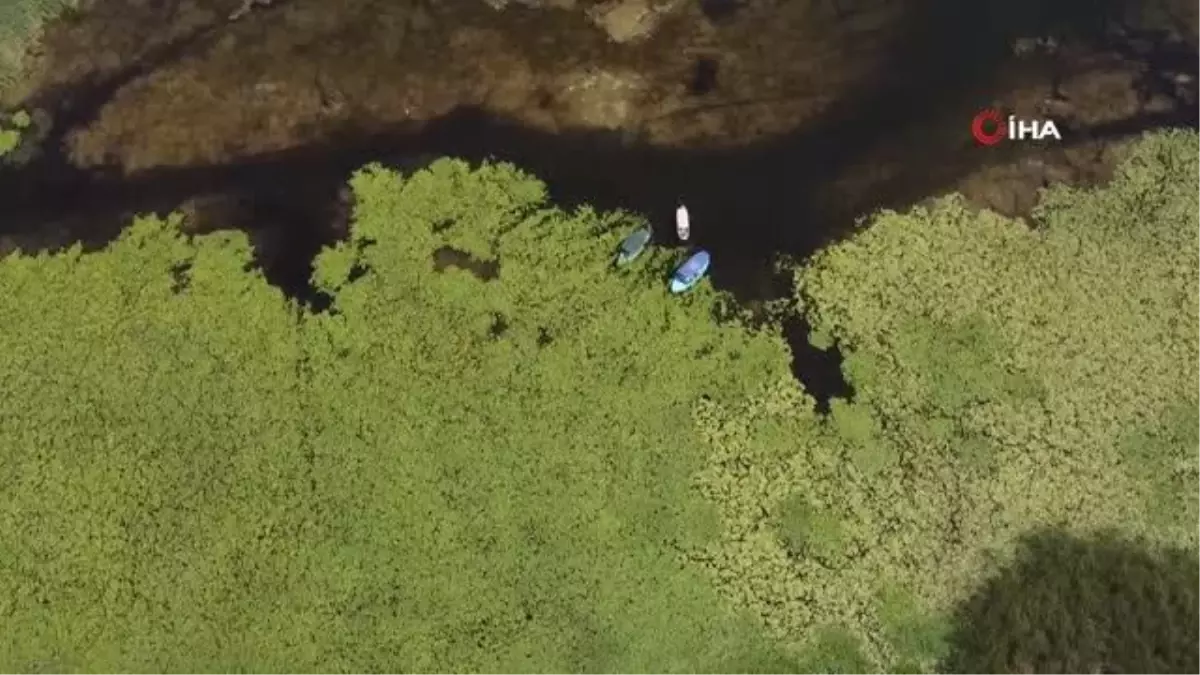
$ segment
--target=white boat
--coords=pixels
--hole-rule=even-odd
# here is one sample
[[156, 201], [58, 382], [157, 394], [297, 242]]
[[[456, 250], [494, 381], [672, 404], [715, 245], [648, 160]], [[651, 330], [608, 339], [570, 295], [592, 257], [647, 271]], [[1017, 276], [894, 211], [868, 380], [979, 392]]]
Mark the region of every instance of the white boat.
[[681, 205], [676, 209], [676, 231], [678, 236], [681, 241], [688, 241], [690, 234], [690, 222], [688, 210], [685, 206]]

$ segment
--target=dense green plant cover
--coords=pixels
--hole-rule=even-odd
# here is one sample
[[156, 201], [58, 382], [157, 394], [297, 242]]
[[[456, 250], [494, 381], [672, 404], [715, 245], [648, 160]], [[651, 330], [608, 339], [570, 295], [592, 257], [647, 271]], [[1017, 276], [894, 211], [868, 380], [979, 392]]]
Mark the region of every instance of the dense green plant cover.
[[[316, 279], [337, 298], [332, 315], [315, 317], [309, 325], [312, 390], [329, 393], [311, 414], [318, 508], [335, 515], [326, 549], [339, 605], [347, 609], [340, 663], [357, 668], [586, 671], [705, 670], [782, 667], [757, 650], [754, 623], [728, 619], [698, 570], [682, 567], [682, 552], [712, 536], [713, 513], [688, 487], [704, 456], [690, 425], [690, 409], [701, 396], [735, 399], [769, 372], [786, 372], [787, 352], [779, 338], [712, 323], [713, 292], [707, 287], [682, 302], [667, 294], [663, 282], [671, 267], [660, 253], [626, 274], [612, 272], [610, 258], [621, 237], [638, 223], [628, 216], [546, 210], [543, 185], [500, 165], [472, 172], [460, 162], [443, 161], [404, 181], [391, 172], [370, 168], [353, 179], [358, 201], [352, 240], [318, 259]], [[432, 272], [433, 253], [446, 245], [499, 266], [498, 278], [486, 282], [457, 267]]]
[[[788, 371], [788, 354], [778, 334], [713, 321], [728, 302], [706, 284], [682, 299], [664, 291], [673, 254], [654, 251], [625, 271], [611, 269], [611, 254], [638, 217], [547, 208], [544, 185], [505, 164], [478, 168], [445, 159], [407, 178], [375, 165], [355, 174], [352, 237], [319, 256], [313, 282], [334, 299], [328, 313], [298, 309], [248, 267], [252, 253], [243, 234], [182, 238], [177, 219], [141, 218], [105, 252], [15, 255], [0, 261], [4, 398], [0, 406], [0, 565], [0, 671], [515, 671], [926, 672], [935, 669], [1196, 669], [1177, 645], [1194, 643], [1197, 452], [1196, 134], [1172, 133], [1145, 138], [1108, 189], [1047, 192], [1034, 229], [946, 200], [930, 210], [881, 215], [854, 239], [824, 253], [798, 275], [799, 309], [815, 329], [814, 343], [840, 345], [856, 395], [821, 416]], [[1152, 649], [1116, 651], [1124, 614], [1166, 616], [1136, 624]]]
[[[815, 343], [838, 344], [847, 357], [843, 368], [854, 390], [853, 402], [834, 400], [828, 419], [809, 412], [811, 401], [789, 381], [768, 386], [756, 401], [730, 408], [708, 403], [697, 416], [715, 451], [699, 485], [721, 508], [724, 534], [702, 560], [733, 602], [758, 614], [776, 637], [804, 645], [817, 625], [838, 622], [862, 637], [867, 654], [879, 668], [929, 670], [946, 652], [947, 617], [957, 603], [1013, 559], [1018, 539], [1033, 528], [1060, 528], [1075, 534], [1110, 529], [1152, 544], [1172, 544], [1195, 552], [1197, 535], [1197, 201], [1197, 134], [1167, 132], [1135, 143], [1112, 184], [1099, 190], [1050, 189], [1034, 217], [1034, 227], [989, 213], [975, 213], [956, 198], [905, 214], [881, 213], [853, 239], [824, 251], [797, 273], [798, 307], [815, 330]], [[1196, 644], [1196, 622], [1175, 627]]]
[[806, 673], [819, 673], [832, 675], [875, 672], [871, 662], [863, 656], [859, 637], [843, 628], [835, 625], [825, 625], [817, 627], [810, 635], [808, 646], [798, 664], [797, 672]]
[[[294, 374], [303, 352], [294, 317], [278, 291], [242, 269], [251, 254], [244, 236], [216, 235], [190, 244], [174, 233], [175, 222], [140, 219], [104, 253], [9, 256], [0, 263], [0, 305], [6, 318], [0, 341], [5, 396], [0, 404], [0, 470], [4, 489], [0, 495], [0, 612], [5, 618], [0, 640], [0, 670], [9, 671], [221, 670], [244, 665], [287, 667], [281, 644], [307, 642], [303, 561], [315, 524], [309, 494], [299, 488], [312, 476], [302, 436], [307, 394]], [[183, 280], [188, 286], [181, 296], [173, 290]]]
[[30, 126], [32, 119], [26, 111], [18, 111], [0, 121], [0, 157], [4, 157], [15, 150], [20, 144], [23, 132]]
[[[357, 208], [352, 240], [320, 257], [316, 279], [336, 298], [331, 314], [301, 313], [247, 266], [251, 254], [241, 234], [182, 239], [174, 223], [143, 218], [104, 252], [9, 257], [0, 264], [3, 369], [0, 576], [0, 670], [101, 671], [777, 671], [795, 668], [772, 651], [755, 622], [732, 613], [685, 553], [713, 536], [714, 512], [688, 485], [704, 455], [689, 412], [700, 397], [732, 402], [769, 374], [787, 372], [787, 350], [779, 338], [712, 322], [715, 293], [706, 285], [682, 301], [665, 293], [668, 254], [657, 253], [625, 273], [610, 270], [611, 253], [636, 218], [546, 209], [542, 184], [503, 165], [472, 170], [444, 160], [407, 179], [375, 167], [354, 177]], [[461, 269], [433, 270], [434, 251], [448, 245], [499, 264], [499, 277], [486, 282]]]

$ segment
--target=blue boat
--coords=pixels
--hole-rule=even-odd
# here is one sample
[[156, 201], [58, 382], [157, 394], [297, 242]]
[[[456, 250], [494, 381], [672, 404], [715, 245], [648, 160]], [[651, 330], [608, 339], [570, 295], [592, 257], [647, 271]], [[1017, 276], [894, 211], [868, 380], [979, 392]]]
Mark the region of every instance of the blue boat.
[[676, 294], [686, 292], [695, 286], [703, 277], [707, 271], [710, 263], [710, 256], [707, 251], [701, 250], [694, 254], [675, 270], [670, 281], [670, 291]]
[[641, 228], [631, 234], [623, 240], [618, 251], [615, 262], [616, 265], [624, 265], [629, 263], [641, 255], [650, 241], [652, 231], [648, 228]]

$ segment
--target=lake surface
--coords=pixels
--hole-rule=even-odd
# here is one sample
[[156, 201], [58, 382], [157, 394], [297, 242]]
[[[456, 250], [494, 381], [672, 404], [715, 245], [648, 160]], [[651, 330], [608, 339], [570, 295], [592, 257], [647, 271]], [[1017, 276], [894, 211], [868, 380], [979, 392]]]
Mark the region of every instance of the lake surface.
[[[849, 231], [856, 218], [880, 208], [903, 208], [957, 189], [979, 204], [1016, 215], [1027, 211], [1043, 184], [1100, 180], [1111, 165], [1110, 144], [1147, 128], [1196, 124], [1194, 41], [1126, 25], [1130, 12], [1117, 3], [894, 0], [683, 2], [641, 40], [617, 44], [580, 9], [492, 8], [481, 0], [278, 0], [230, 22], [237, 1], [102, 0], [51, 29], [28, 104], [48, 111], [55, 124], [47, 152], [2, 187], [11, 214], [0, 245], [29, 248], [108, 239], [133, 212], [184, 208], [195, 231], [231, 226], [252, 229], [269, 279], [303, 295], [312, 255], [345, 230], [344, 180], [351, 170], [372, 159], [410, 167], [437, 155], [510, 160], [544, 178], [559, 203], [630, 209], [647, 214], [667, 239], [677, 202], [687, 203], [692, 217], [692, 242], [714, 251], [713, 280], [747, 299], [779, 292], [769, 270], [774, 254], [804, 255]], [[1026, 117], [1055, 118], [1064, 142], [979, 148], [969, 134], [970, 119], [982, 108], [997, 106]], [[1048, 35], [1053, 48], [1021, 47]]]

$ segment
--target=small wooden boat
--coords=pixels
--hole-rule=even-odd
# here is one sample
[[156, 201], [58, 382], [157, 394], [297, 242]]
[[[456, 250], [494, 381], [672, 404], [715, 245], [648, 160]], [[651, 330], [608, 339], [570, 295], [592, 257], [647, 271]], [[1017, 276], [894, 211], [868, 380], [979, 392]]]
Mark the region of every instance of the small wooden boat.
[[615, 264], [619, 266], [628, 264], [640, 256], [647, 246], [651, 238], [651, 232], [649, 228], [640, 228], [624, 239], [620, 246], [615, 259]]

